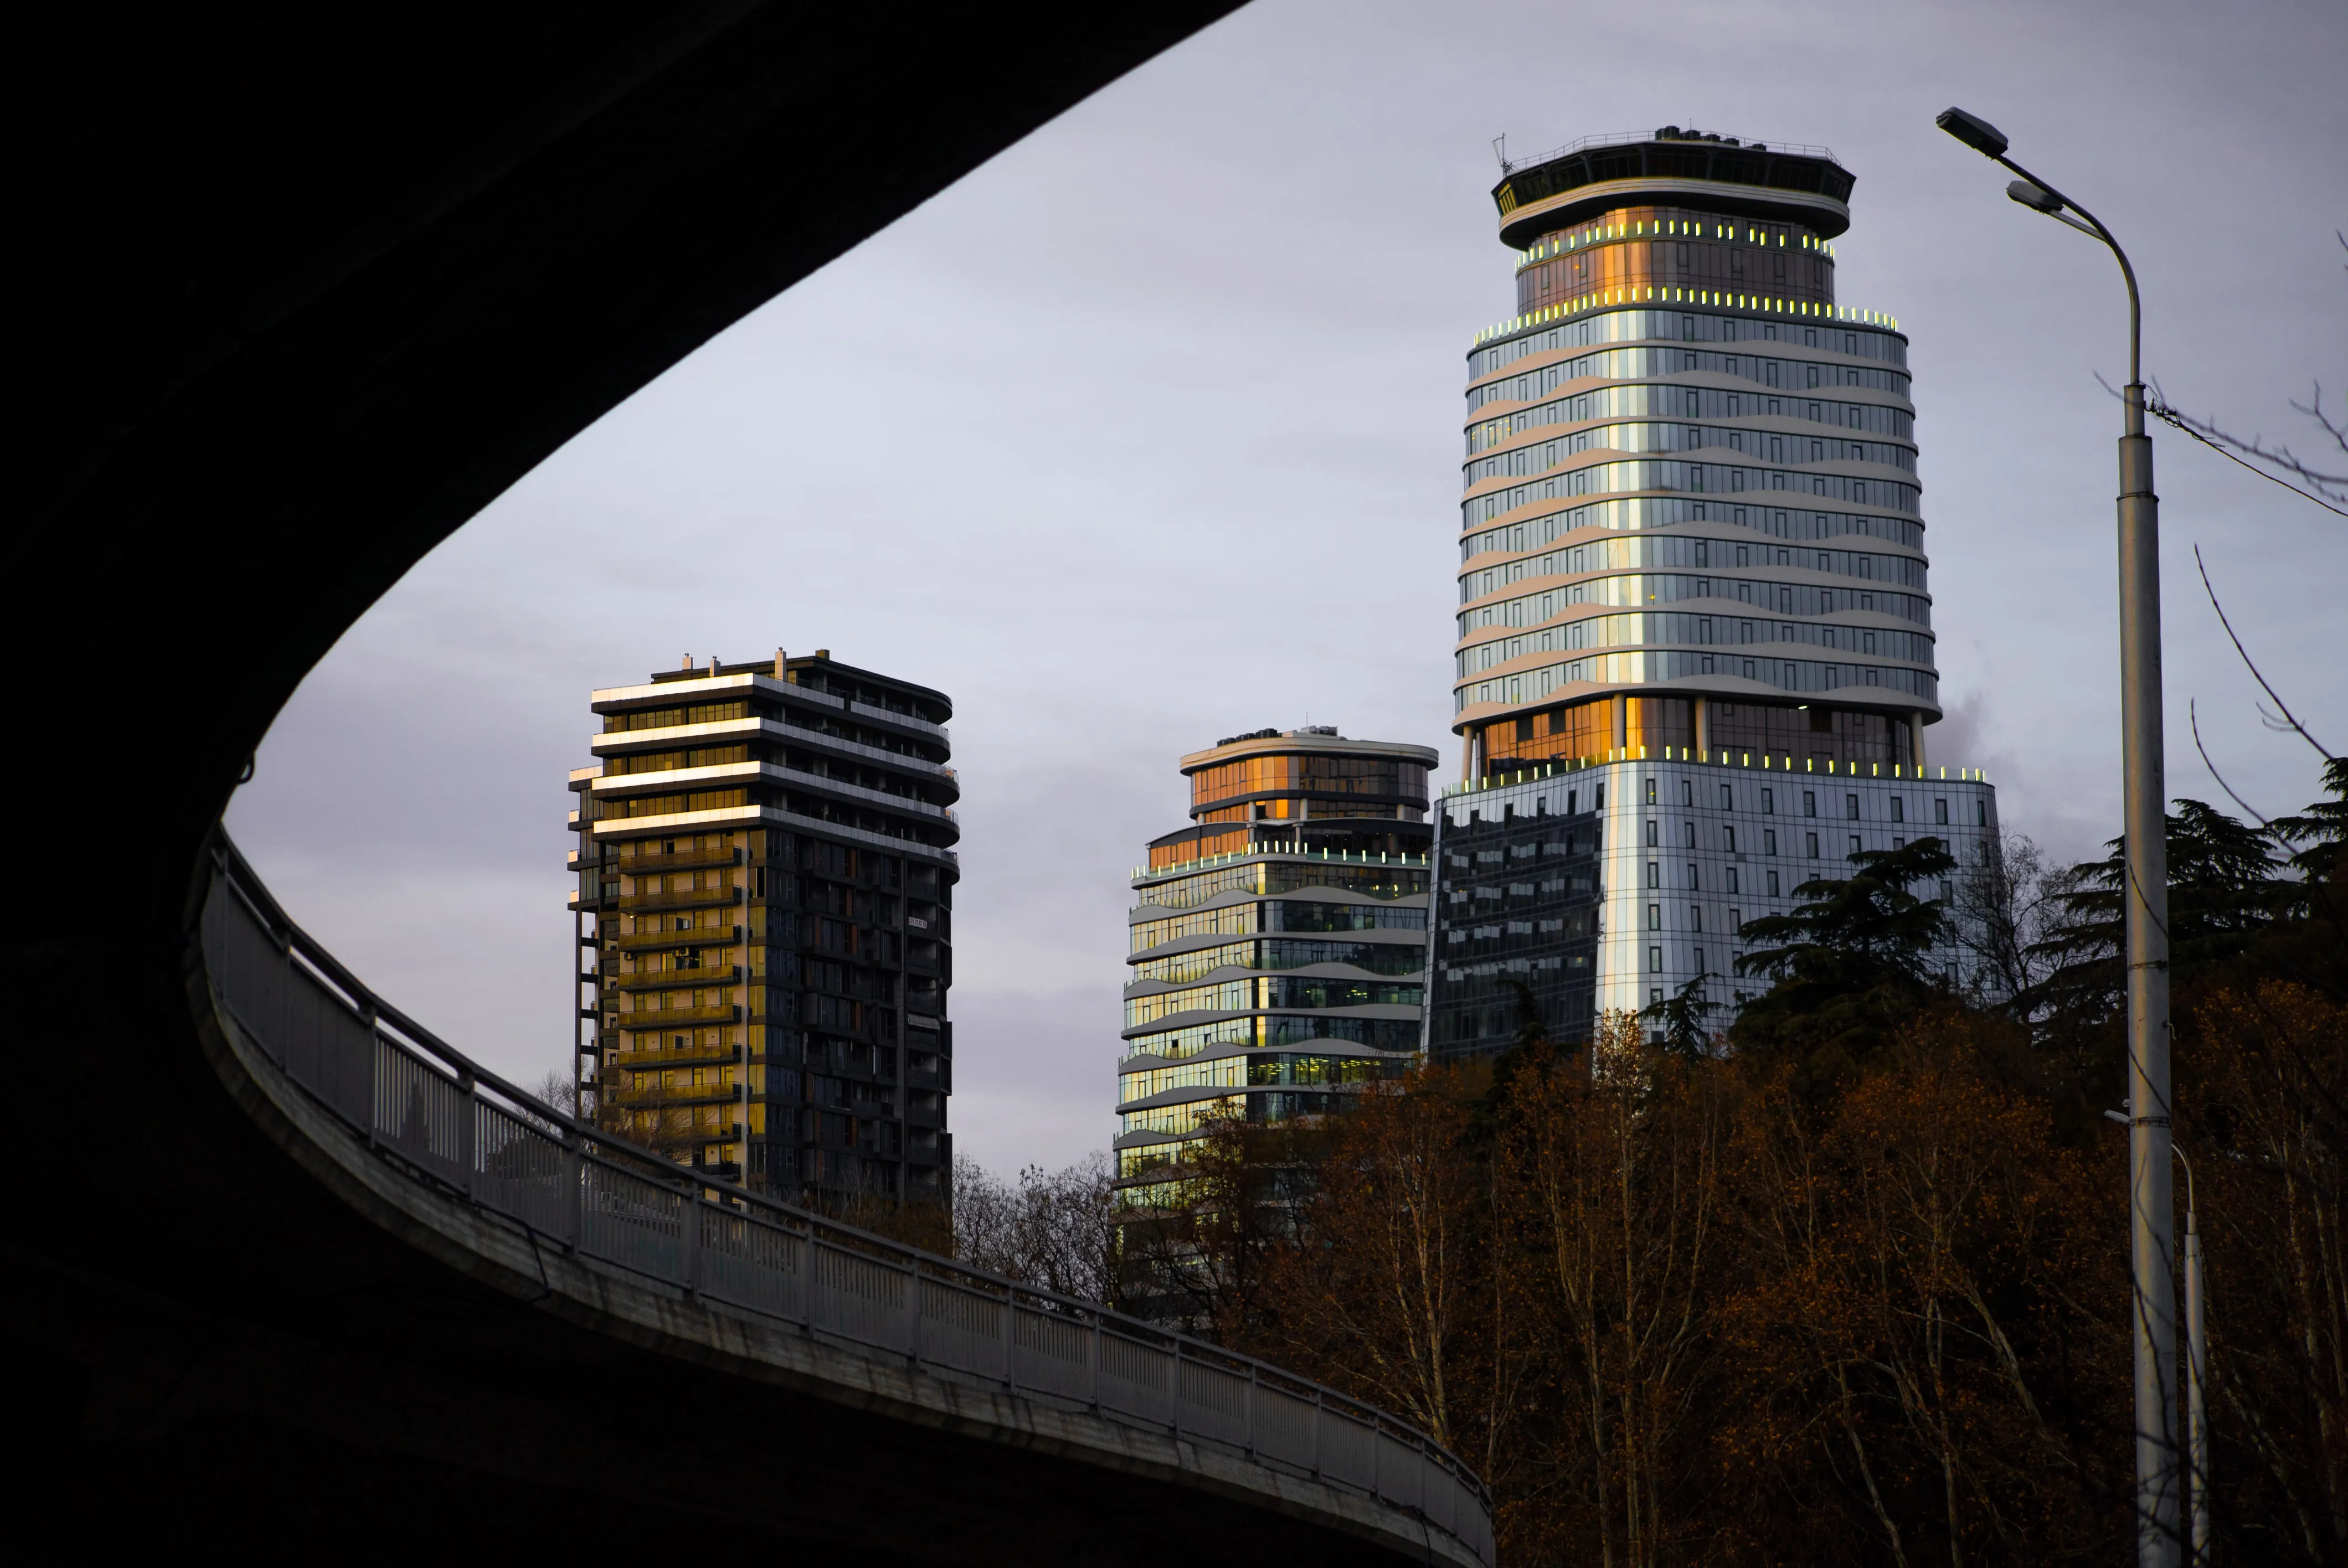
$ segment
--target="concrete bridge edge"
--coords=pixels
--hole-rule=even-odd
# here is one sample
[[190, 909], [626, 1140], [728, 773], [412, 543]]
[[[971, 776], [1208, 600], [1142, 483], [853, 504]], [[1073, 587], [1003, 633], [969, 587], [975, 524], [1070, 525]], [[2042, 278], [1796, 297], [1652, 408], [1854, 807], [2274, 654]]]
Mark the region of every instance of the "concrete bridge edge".
[[221, 1004], [192, 933], [187, 944], [187, 998], [197, 1040], [228, 1095], [262, 1132], [341, 1203], [387, 1234], [495, 1293], [579, 1327], [659, 1355], [872, 1414], [1216, 1496], [1345, 1534], [1416, 1562], [1481, 1568], [1457, 1539], [1344, 1489], [1276, 1470], [1131, 1423], [950, 1378], [911, 1365], [891, 1368], [868, 1352], [838, 1345], [568, 1252], [556, 1241], [533, 1236], [520, 1224], [400, 1171], [365, 1144], [271, 1062]]

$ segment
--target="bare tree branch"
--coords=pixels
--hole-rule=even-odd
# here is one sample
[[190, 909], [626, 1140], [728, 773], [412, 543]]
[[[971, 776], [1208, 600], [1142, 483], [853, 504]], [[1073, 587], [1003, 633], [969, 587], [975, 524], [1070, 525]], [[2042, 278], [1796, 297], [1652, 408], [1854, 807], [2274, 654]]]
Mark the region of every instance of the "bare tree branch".
[[2262, 828], [2272, 834], [2273, 821], [2251, 806], [2234, 790], [2215, 766], [2199, 733], [2195, 699], [2188, 698], [2188, 723], [2197, 749], [2211, 776], [2236, 804], [2259, 822]]
[[2234, 631], [2211, 584], [2198, 543], [2193, 547], [2197, 567], [2210, 601], [2223, 627], [2245, 665], [2282, 714], [2290, 729], [2295, 732], [2327, 761], [2333, 760], [2334, 754], [2310, 734], [2291, 712], [2287, 705], [2263, 676]]

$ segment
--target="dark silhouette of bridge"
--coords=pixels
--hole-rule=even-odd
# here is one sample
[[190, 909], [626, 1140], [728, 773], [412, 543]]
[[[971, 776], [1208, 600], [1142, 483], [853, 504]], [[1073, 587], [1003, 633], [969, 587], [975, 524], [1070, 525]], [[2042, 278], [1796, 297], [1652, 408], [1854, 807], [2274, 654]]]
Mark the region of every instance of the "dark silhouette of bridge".
[[0, 1152], [14, 1204], [0, 1245], [0, 1319], [15, 1355], [0, 1397], [0, 1556], [72, 1561], [224, 1546], [246, 1561], [809, 1551], [855, 1563], [1488, 1562], [1488, 1521], [1470, 1477], [1395, 1423], [1265, 1368], [678, 1176], [532, 1105], [405, 1020], [296, 931], [220, 837], [220, 815], [270, 723], [311, 665], [424, 553], [572, 436], [726, 326], [1089, 93], [1231, 8], [1232, 0], [1106, 7], [1028, 2], [907, 12], [719, 0], [318, 7], [237, 1], [173, 11], [49, 7], [15, 34], [15, 486], [6, 534], [10, 897], [0, 903], [0, 970], [14, 1013]]

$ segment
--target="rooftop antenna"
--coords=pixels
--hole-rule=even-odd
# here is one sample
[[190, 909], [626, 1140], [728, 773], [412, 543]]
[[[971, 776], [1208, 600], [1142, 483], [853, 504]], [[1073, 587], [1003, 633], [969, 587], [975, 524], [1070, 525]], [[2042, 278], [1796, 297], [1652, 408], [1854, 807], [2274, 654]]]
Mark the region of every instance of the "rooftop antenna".
[[1491, 144], [1504, 176], [1512, 171], [1512, 167], [1506, 156], [1505, 148], [1506, 136], [1504, 132], [1494, 139]]

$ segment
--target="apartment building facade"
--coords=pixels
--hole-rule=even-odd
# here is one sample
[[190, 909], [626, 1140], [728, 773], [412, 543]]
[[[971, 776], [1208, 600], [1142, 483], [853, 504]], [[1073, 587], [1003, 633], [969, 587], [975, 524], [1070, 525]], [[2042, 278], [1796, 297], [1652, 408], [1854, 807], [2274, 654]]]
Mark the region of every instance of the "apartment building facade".
[[953, 1157], [947, 1113], [953, 1050], [949, 1008], [958, 782], [950, 764], [950, 700], [938, 691], [835, 661], [822, 649], [810, 656], [685, 667], [592, 694], [594, 764], [572, 774], [579, 1037], [577, 1064], [582, 1102], [604, 1126], [691, 1166], [795, 1200], [823, 1202], [855, 1194], [903, 1200], [944, 1197]]

